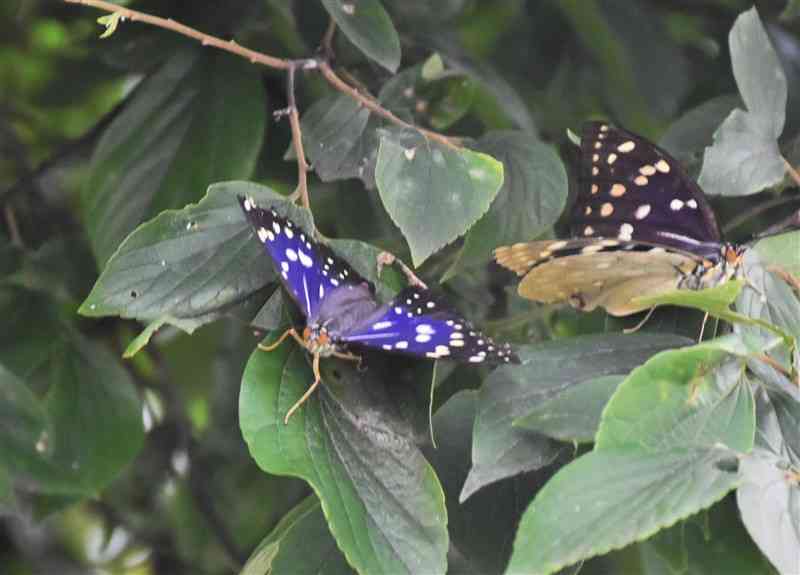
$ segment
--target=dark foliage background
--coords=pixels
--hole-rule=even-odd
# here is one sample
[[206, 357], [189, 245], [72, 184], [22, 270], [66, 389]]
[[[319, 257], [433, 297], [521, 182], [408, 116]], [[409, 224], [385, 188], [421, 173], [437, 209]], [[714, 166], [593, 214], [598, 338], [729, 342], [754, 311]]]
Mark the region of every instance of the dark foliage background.
[[[660, 143], [699, 177], [727, 240], [739, 242], [800, 210], [800, 195], [784, 164], [800, 165], [800, 2], [730, 0], [509, 0], [131, 1], [118, 4], [174, 20], [266, 54], [291, 59], [333, 56], [332, 70], [403, 121], [457, 139], [458, 149], [370, 111], [311, 69], [295, 72], [314, 226], [387, 298], [405, 281], [393, 268], [378, 278], [375, 259], [382, 249], [397, 255], [490, 335], [519, 345], [522, 367], [491, 370], [374, 355], [365, 373], [335, 361], [323, 361], [324, 388], [287, 427], [282, 415], [312, 379], [304, 353], [288, 344], [269, 355], [252, 349], [287, 325], [292, 312], [234, 200], [240, 192], [283, 207], [308, 227], [312, 215], [285, 200], [299, 183], [289, 121], [286, 71], [255, 64], [156, 27], [123, 21], [103, 40], [95, 8], [57, 2], [14, 0], [0, 4], [0, 417], [0, 573], [462, 573], [799, 574], [800, 570], [800, 392], [798, 386], [800, 231], [759, 242], [745, 261], [753, 291], [737, 283], [659, 309], [636, 335], [621, 334], [640, 320], [534, 304], [516, 297], [513, 278], [487, 262], [496, 245], [565, 233], [578, 152], [567, 136], [589, 118], [605, 118]], [[704, 343], [694, 346], [705, 309], [713, 314]], [[401, 162], [414, 149], [414, 169]], [[325, 47], [333, 17], [338, 29]]]

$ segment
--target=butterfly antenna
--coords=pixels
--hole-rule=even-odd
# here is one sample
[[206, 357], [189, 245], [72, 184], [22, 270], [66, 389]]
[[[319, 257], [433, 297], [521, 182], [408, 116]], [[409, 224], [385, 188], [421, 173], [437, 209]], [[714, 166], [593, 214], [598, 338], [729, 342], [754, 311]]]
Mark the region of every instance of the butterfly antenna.
[[627, 328], [623, 330], [623, 333], [628, 334], [634, 333], [641, 329], [650, 318], [655, 310], [657, 306], [651, 307], [646, 315], [638, 324], [631, 328]]
[[297, 402], [295, 402], [286, 414], [284, 420], [284, 425], [288, 424], [290, 418], [311, 396], [321, 382], [321, 376], [319, 370], [319, 366], [320, 356], [318, 352], [313, 355], [312, 367], [315, 378], [313, 383]]
[[294, 328], [288, 328], [273, 344], [265, 345], [259, 342], [258, 347], [260, 350], [269, 352], [277, 348], [287, 337], [291, 336], [300, 343], [301, 346], [305, 347], [305, 344], [301, 337], [299, 336]]
[[709, 316], [709, 312], [706, 312], [704, 316], [702, 321], [700, 333], [698, 339], [698, 343], [702, 342], [703, 340], [704, 333], [706, 324], [708, 320]]

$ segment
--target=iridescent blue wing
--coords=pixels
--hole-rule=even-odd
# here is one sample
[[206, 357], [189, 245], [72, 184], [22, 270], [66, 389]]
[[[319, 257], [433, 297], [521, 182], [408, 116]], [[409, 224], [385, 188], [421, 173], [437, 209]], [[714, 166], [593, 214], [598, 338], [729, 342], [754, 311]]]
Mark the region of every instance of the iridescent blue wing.
[[428, 290], [412, 286], [404, 289], [390, 302], [382, 306], [345, 332], [337, 334], [337, 340], [344, 343], [435, 359], [442, 358], [474, 363], [520, 363], [509, 344], [497, 344], [474, 327], [440, 298], [435, 298]]
[[265, 209], [256, 205], [253, 199], [239, 196], [239, 201], [245, 216], [252, 226], [260, 242], [264, 245], [285, 288], [301, 309], [307, 319], [317, 317], [323, 299], [337, 289], [349, 286], [368, 286], [367, 294], [371, 294], [375, 288], [351, 268], [345, 261], [338, 257], [325, 245], [315, 241], [309, 234], [290, 220], [281, 216], [273, 209]]
[[572, 232], [575, 237], [596, 237], [615, 238], [626, 241], [637, 241], [679, 250], [697, 257], [718, 257], [720, 246], [720, 234], [712, 211], [699, 187], [684, 171], [678, 162], [663, 150], [641, 137], [622, 129], [598, 122], [584, 124], [581, 140], [581, 161], [578, 196], [573, 209]]

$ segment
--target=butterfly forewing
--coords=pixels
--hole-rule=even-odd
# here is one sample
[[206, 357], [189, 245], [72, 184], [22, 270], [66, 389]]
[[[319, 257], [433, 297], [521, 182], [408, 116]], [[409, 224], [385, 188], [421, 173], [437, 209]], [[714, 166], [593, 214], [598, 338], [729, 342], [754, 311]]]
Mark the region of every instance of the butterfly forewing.
[[340, 335], [341, 341], [361, 346], [437, 359], [441, 358], [476, 363], [519, 363], [518, 359], [508, 344], [498, 344], [480, 332], [441, 299], [433, 296], [430, 291], [412, 285], [401, 291], [395, 298], [348, 332]]
[[644, 242], [673, 248], [701, 257], [716, 255], [719, 249], [720, 236], [714, 216], [700, 189], [686, 174], [678, 162], [657, 146], [627, 131], [599, 122], [584, 124], [581, 142], [581, 169], [578, 196], [573, 209], [572, 230], [576, 237], [610, 237]]
[[258, 239], [265, 247], [284, 286], [304, 313], [307, 319], [316, 317], [320, 308], [321, 301], [334, 290], [347, 285], [371, 285], [325, 245], [317, 242], [298, 226], [272, 209], [257, 206], [252, 199], [239, 196], [239, 202]]

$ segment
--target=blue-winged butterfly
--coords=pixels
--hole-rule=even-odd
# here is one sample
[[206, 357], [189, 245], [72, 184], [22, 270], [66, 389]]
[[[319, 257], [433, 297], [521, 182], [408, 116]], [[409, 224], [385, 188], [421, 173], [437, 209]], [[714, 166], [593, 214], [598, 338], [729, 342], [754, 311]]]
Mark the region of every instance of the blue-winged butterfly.
[[571, 219], [572, 239], [537, 241], [499, 247], [493, 252], [498, 263], [524, 277], [517, 288], [520, 296], [546, 303], [566, 301], [585, 312], [602, 306], [612, 315], [625, 316], [649, 307], [633, 300], [640, 296], [654, 296], [677, 289], [701, 289], [721, 284], [735, 276], [740, 268], [744, 247], [722, 242], [714, 215], [700, 188], [684, 171], [678, 162], [659, 147], [639, 136], [601, 122], [589, 122], [583, 126], [580, 148], [581, 160], [578, 192]]
[[333, 356], [350, 360], [361, 360], [353, 351], [361, 347], [434, 359], [449, 359], [479, 364], [520, 363], [509, 344], [497, 344], [477, 330], [459, 314], [425, 288], [413, 286], [403, 289], [389, 303], [381, 304], [375, 299], [374, 286], [324, 244], [316, 241], [304, 230], [272, 209], [259, 208], [251, 198], [239, 197], [239, 202], [259, 241], [264, 245], [284, 287], [301, 310], [306, 322], [301, 334], [293, 328], [289, 329], [273, 344], [260, 349], [271, 350], [290, 335], [311, 353], [315, 381], [300, 400], [287, 412], [285, 422], [321, 382], [318, 363], [321, 357]]

